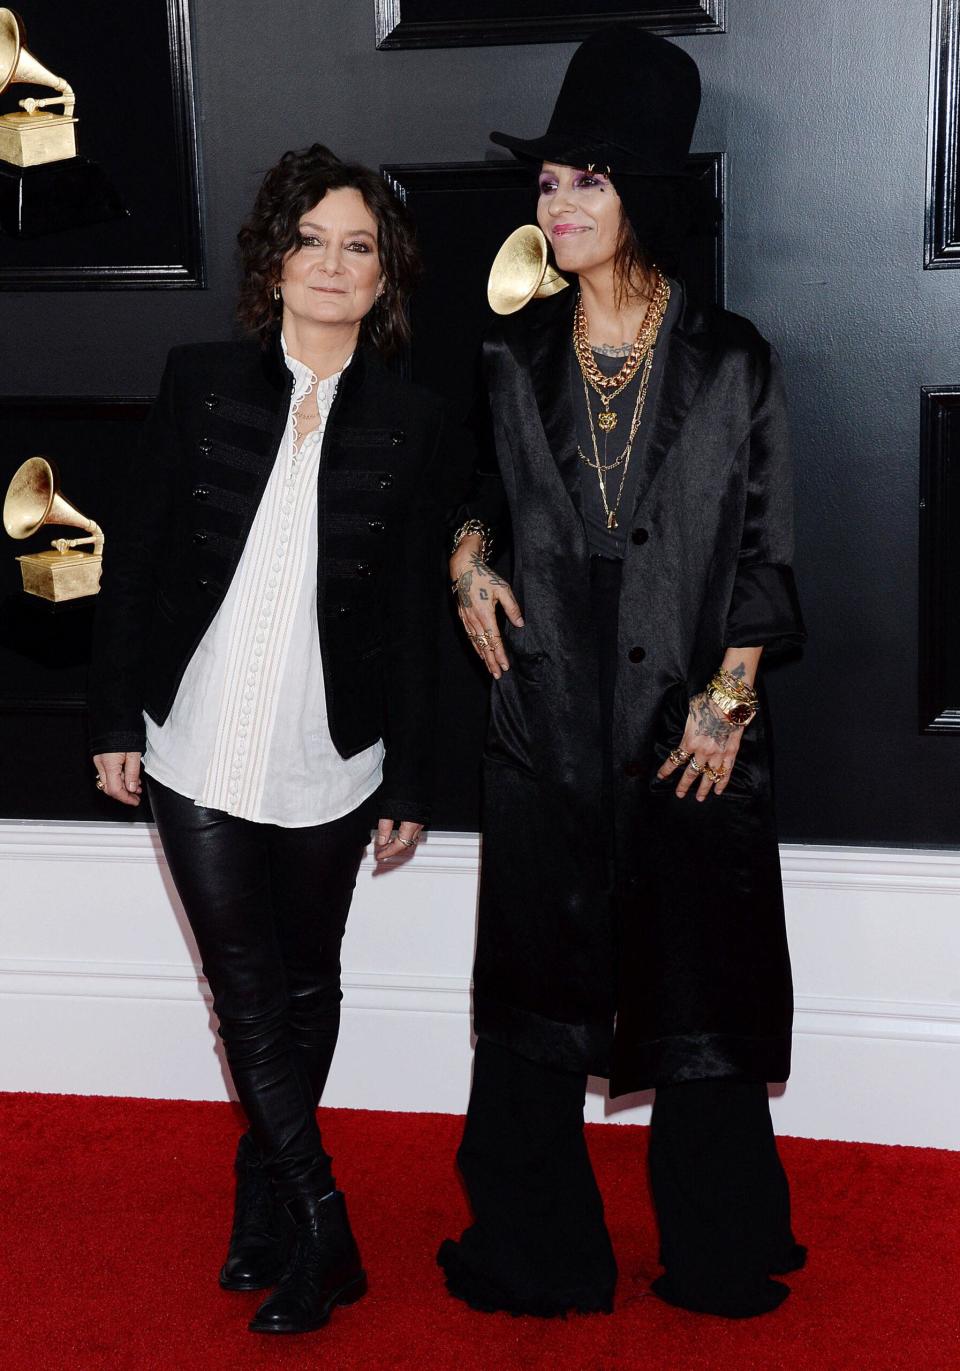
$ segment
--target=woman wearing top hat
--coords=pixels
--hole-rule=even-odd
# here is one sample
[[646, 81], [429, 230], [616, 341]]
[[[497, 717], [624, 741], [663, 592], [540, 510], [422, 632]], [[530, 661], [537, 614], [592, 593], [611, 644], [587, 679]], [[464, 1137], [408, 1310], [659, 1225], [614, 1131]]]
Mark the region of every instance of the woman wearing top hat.
[[[701, 94], [697, 66], [679, 47], [628, 26], [598, 32], [574, 54], [546, 135], [531, 142], [495, 133], [494, 139], [539, 168], [538, 222], [573, 288], [534, 302], [493, 329], [483, 348], [491, 441], [457, 532], [451, 566], [463, 625], [495, 681], [484, 769], [484, 849], [475, 973], [476, 1071], [459, 1159], [475, 1223], [438, 1254], [451, 1292], [479, 1309], [545, 1314], [611, 1309], [617, 1271], [582, 1133], [587, 1074], [609, 1076], [612, 1095], [655, 1087], [649, 1162], [664, 1273], [653, 1284], [661, 1298], [692, 1310], [742, 1317], [774, 1309], [790, 1291], [770, 1276], [798, 1268], [805, 1254], [791, 1236], [789, 1191], [773, 1138], [765, 1082], [788, 1077], [792, 1003], [765, 721], [756, 696], [759, 661], [804, 637], [791, 571], [791, 486], [779, 365], [769, 345], [746, 319], [693, 301], [669, 271], [688, 211], [685, 165]], [[513, 589], [487, 564], [489, 537], [512, 530]]]

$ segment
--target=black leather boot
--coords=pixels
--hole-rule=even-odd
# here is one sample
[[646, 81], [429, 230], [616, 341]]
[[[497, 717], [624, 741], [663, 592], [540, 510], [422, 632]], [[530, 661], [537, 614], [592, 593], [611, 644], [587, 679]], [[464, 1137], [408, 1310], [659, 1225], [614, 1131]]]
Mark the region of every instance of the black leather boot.
[[326, 1322], [335, 1306], [352, 1304], [366, 1293], [367, 1281], [348, 1219], [343, 1192], [335, 1191], [322, 1199], [310, 1196], [300, 1196], [286, 1202], [286, 1209], [295, 1227], [292, 1254], [278, 1289], [263, 1303], [249, 1326], [251, 1331], [270, 1333], [302, 1333], [318, 1328]]
[[244, 1134], [239, 1141], [235, 1162], [236, 1183], [234, 1216], [227, 1258], [220, 1272], [219, 1283], [225, 1290], [244, 1291], [264, 1289], [277, 1283], [282, 1275], [292, 1233], [292, 1225], [278, 1201], [249, 1134]]

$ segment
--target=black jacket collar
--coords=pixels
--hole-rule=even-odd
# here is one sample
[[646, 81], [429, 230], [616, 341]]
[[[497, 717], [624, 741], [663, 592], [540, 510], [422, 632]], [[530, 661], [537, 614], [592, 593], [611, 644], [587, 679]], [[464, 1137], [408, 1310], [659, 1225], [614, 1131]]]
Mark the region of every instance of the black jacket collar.
[[[278, 405], [288, 399], [292, 385], [292, 374], [286, 364], [284, 357], [280, 329], [274, 328], [261, 352], [260, 365], [262, 374], [277, 398]], [[385, 367], [375, 348], [369, 341], [361, 338], [354, 353], [353, 358], [338, 387], [335, 408], [341, 407], [338, 403], [358, 392], [364, 380]]]

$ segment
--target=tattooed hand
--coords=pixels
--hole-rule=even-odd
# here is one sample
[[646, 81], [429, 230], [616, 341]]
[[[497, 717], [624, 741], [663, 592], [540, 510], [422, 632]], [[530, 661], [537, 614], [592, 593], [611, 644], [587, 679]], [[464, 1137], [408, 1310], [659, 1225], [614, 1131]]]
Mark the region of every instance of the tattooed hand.
[[[657, 773], [658, 779], [666, 779], [676, 771], [681, 772], [675, 793], [682, 799], [697, 782], [696, 799], [703, 802], [713, 786], [718, 796], [725, 790], [735, 763], [744, 730], [730, 724], [704, 692], [690, 700], [688, 719], [679, 751], [686, 755], [686, 760], [666, 760]], [[730, 648], [723, 667], [740, 680], [749, 677], [745, 660], [732, 660], [736, 651]], [[760, 649], [744, 649], [743, 654], [749, 657], [754, 674], [759, 661]]]
[[463, 540], [450, 562], [451, 579], [455, 582], [458, 613], [473, 646], [495, 680], [510, 667], [498, 629], [496, 610], [498, 603], [515, 628], [523, 627], [524, 620], [508, 582], [498, 575], [479, 555], [479, 538], [474, 535]]

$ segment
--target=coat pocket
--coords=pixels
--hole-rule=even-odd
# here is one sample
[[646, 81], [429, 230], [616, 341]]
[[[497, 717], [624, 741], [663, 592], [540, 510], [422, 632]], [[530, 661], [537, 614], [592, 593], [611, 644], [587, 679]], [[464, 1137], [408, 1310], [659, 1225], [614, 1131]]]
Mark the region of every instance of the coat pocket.
[[519, 665], [522, 675], [534, 680], [541, 664], [547, 660], [548, 653], [535, 649], [529, 636], [529, 630], [517, 629], [504, 617], [501, 624], [503, 644], [512, 668]]
[[518, 659], [510, 658], [515, 664], [492, 685], [489, 725], [483, 754], [485, 761], [512, 766], [532, 775], [534, 770], [531, 758], [531, 741], [527, 715], [528, 704], [525, 699], [526, 685]]

